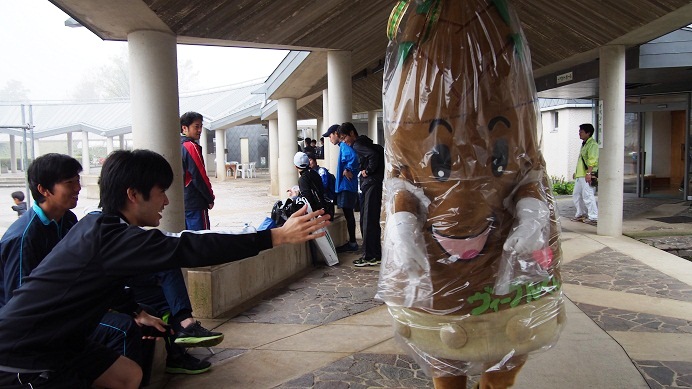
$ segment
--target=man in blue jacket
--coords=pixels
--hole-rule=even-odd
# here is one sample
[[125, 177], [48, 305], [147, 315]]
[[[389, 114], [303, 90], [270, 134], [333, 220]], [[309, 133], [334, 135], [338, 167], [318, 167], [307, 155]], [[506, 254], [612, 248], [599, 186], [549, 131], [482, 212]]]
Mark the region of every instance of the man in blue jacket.
[[342, 209], [345, 218], [347, 223], [347, 229], [349, 237], [349, 241], [343, 245], [336, 248], [336, 252], [342, 252], [357, 251], [359, 248], [356, 238], [355, 231], [355, 222], [354, 209], [356, 205], [358, 197], [358, 184], [357, 175], [359, 171], [359, 166], [358, 157], [354, 150], [348, 144], [341, 142], [337, 133], [338, 124], [334, 124], [321, 136], [324, 138], [328, 138], [332, 144], [339, 146], [339, 155], [337, 164], [335, 189], [338, 207]]
[[[173, 172], [167, 161], [159, 154], [146, 150], [119, 150], [109, 156], [103, 166], [99, 183], [102, 213], [92, 213], [81, 219], [32, 272], [10, 300], [0, 311], [0, 387], [13, 385], [58, 388], [80, 388], [99, 387], [137, 389], [143, 373], [135, 362], [87, 339], [84, 335], [94, 329], [128, 279], [137, 274], [155, 272], [173, 268], [206, 266], [234, 261], [256, 255], [263, 250], [286, 243], [300, 243], [323, 236], [318, 230], [328, 226], [328, 217], [319, 218], [322, 210], [306, 214], [306, 206], [290, 218], [282, 227], [246, 234], [183, 232], [179, 234], [166, 233], [156, 229], [143, 229], [144, 226], [158, 226], [168, 199], [165, 192], [173, 180]], [[163, 325], [155, 325], [159, 331], [164, 331]], [[132, 316], [141, 313], [135, 308]]]
[[342, 143], [346, 143], [353, 148], [359, 157], [360, 173], [360, 189], [362, 193], [361, 202], [360, 223], [363, 239], [364, 253], [362, 257], [353, 262], [358, 267], [379, 265], [381, 261], [381, 238], [380, 218], [384, 173], [384, 150], [381, 145], [376, 144], [368, 137], [364, 135], [359, 135], [354, 125], [349, 122], [345, 122], [337, 130]]

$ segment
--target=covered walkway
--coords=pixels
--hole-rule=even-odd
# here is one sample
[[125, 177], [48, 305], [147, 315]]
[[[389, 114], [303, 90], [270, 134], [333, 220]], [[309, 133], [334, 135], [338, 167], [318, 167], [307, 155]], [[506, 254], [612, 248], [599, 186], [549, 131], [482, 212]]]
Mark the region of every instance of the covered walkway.
[[[573, 214], [571, 197], [562, 197], [558, 201], [561, 216], [564, 259], [562, 271], [569, 323], [554, 349], [534, 356], [521, 373], [516, 388], [623, 388], [692, 388], [692, 262], [655, 248], [626, 236], [614, 238], [596, 235], [596, 227], [568, 220]], [[340, 254], [341, 264], [335, 267], [318, 267], [307, 276], [238, 316], [204, 321], [207, 325], [225, 333], [225, 339], [212, 357], [204, 350], [192, 351], [213, 361], [214, 367], [210, 373], [194, 377], [166, 376], [164, 388], [205, 387], [241, 388], [432, 388], [432, 383], [409, 356], [401, 350], [393, 339], [393, 328], [386, 307], [374, 299], [379, 268], [354, 268], [352, 263], [361, 253]], [[652, 220], [673, 216], [692, 219], [686, 202], [628, 197], [624, 199], [625, 209], [623, 230], [628, 234], [661, 240], [674, 235], [679, 243], [692, 249], [692, 224]]]

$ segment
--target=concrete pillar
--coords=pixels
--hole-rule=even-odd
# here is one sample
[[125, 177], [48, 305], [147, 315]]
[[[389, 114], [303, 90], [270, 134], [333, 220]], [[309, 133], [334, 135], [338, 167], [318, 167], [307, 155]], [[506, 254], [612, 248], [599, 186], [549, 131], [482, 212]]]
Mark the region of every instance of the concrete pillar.
[[279, 163], [279, 127], [277, 119], [272, 119], [268, 121], [269, 145], [269, 161], [270, 183], [270, 195], [282, 197], [279, 185], [279, 173], [278, 169]]
[[74, 155], [73, 148], [73, 133], [71, 132], [69, 132], [66, 134], [67, 138], [67, 155], [72, 156]]
[[160, 225], [160, 229], [177, 232], [184, 229], [183, 182], [182, 178], [179, 113], [178, 97], [176, 36], [171, 33], [158, 31], [142, 30], [129, 33], [127, 37], [129, 53], [133, 145], [135, 149], [150, 149], [164, 156], [172, 166], [174, 177], [171, 187], [166, 191], [170, 204], [165, 208]]
[[282, 194], [292, 186], [297, 185], [298, 179], [298, 174], [293, 163], [293, 157], [297, 151], [297, 104], [295, 98], [281, 98], [278, 102], [278, 125], [279, 145], [278, 174], [279, 190]]
[[[344, 51], [329, 51], [327, 61], [329, 99], [328, 103], [329, 121], [330, 124], [339, 124], [352, 120], [352, 92], [351, 69], [351, 53]], [[342, 174], [336, 171], [338, 154], [338, 147], [334, 146], [330, 143], [324, 147], [330, 149], [328, 169], [335, 174]], [[327, 165], [326, 159], [324, 164]]]
[[372, 139], [374, 143], [378, 143], [377, 120], [378, 120], [377, 111], [368, 111], [368, 136]]
[[[338, 148], [332, 145], [328, 138], [323, 138], [323, 146], [324, 161], [322, 165], [326, 168], [333, 173], [336, 168], [336, 163], [338, 156]], [[320, 135], [324, 134], [329, 127], [334, 123], [330, 120], [329, 115], [329, 104], [328, 91], [326, 88], [323, 92], [323, 129]]]
[[106, 141], [107, 155], [110, 155], [114, 150], [114, 146], [113, 137], [108, 136], [107, 138], [106, 136]]
[[[124, 150], [126, 147], [125, 148], [125, 143], [124, 134], [120, 134], [122, 135], [119, 135], [119, 148], [120, 150]], [[181, 157], [182, 159], [182, 156]]]
[[216, 143], [215, 141], [216, 165], [216, 176], [218, 180], [223, 181], [227, 180], [226, 169], [226, 158], [225, 149], [226, 145], [225, 138], [225, 129], [217, 129], [215, 131], [215, 135]]
[[323, 120], [323, 118], [317, 118], [316, 121], [316, 127], [314, 131], [314, 135], [313, 139], [318, 140], [324, 132], [322, 129], [324, 125]]
[[200, 138], [199, 143], [202, 147], [203, 160], [205, 167], [209, 166], [208, 157], [209, 154], [211, 150], [210, 151], [207, 145], [208, 145], [208, 137], [209, 131], [207, 128], [203, 128], [201, 134]]
[[600, 48], [599, 81], [599, 105], [600, 121], [603, 131], [602, 148], [599, 155], [599, 187], [598, 191], [599, 207], [599, 219], [597, 229], [598, 235], [621, 236], [622, 230], [623, 197], [622, 193], [623, 182], [625, 98], [625, 47], [620, 45], [611, 45]]
[[82, 131], [82, 174], [86, 175], [90, 174], [90, 164], [89, 143], [89, 136], [87, 131]]
[[10, 148], [10, 172], [15, 173], [17, 172], [17, 165], [16, 146], [16, 142], [14, 134], [9, 136]]

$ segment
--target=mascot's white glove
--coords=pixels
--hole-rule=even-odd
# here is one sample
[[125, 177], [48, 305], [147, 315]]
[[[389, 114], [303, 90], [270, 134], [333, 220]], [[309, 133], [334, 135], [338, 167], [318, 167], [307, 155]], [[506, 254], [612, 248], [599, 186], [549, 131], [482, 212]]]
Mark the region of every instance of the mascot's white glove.
[[516, 205], [516, 221], [503, 247], [503, 252], [494, 287], [494, 292], [500, 296], [510, 292], [511, 285], [516, 284], [539, 281], [549, 276], [546, 270], [552, 260], [551, 250], [548, 246], [548, 234], [544, 234], [544, 230], [549, 221], [549, 208], [546, 204], [534, 198], [522, 198]]
[[[421, 308], [431, 308], [433, 292], [430, 274], [430, 266], [427, 260], [426, 246], [422, 231], [427, 215], [427, 211], [430, 201], [421, 189], [404, 180], [397, 178], [385, 180], [385, 188], [388, 200], [385, 204], [387, 212], [387, 220], [384, 231], [385, 237], [382, 248], [383, 252], [383, 260], [380, 271], [379, 289], [376, 297], [392, 305]], [[405, 191], [413, 195], [415, 199], [410, 211], [393, 212], [393, 203], [398, 193]]]
[[544, 229], [549, 221], [549, 208], [545, 203], [533, 198], [523, 198], [517, 202], [515, 215], [516, 221], [503, 247], [504, 251], [520, 254], [529, 254], [548, 245], [547, 238], [544, 234]]

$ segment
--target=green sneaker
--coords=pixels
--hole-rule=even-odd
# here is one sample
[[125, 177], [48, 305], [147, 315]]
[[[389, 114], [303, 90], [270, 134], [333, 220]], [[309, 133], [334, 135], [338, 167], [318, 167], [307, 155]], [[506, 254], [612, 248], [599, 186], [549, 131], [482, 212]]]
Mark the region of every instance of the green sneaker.
[[212, 347], [217, 345], [223, 341], [224, 337], [223, 333], [209, 331], [203, 327], [199, 321], [197, 321], [185, 328], [181, 328], [176, 334], [175, 343], [184, 347]]

